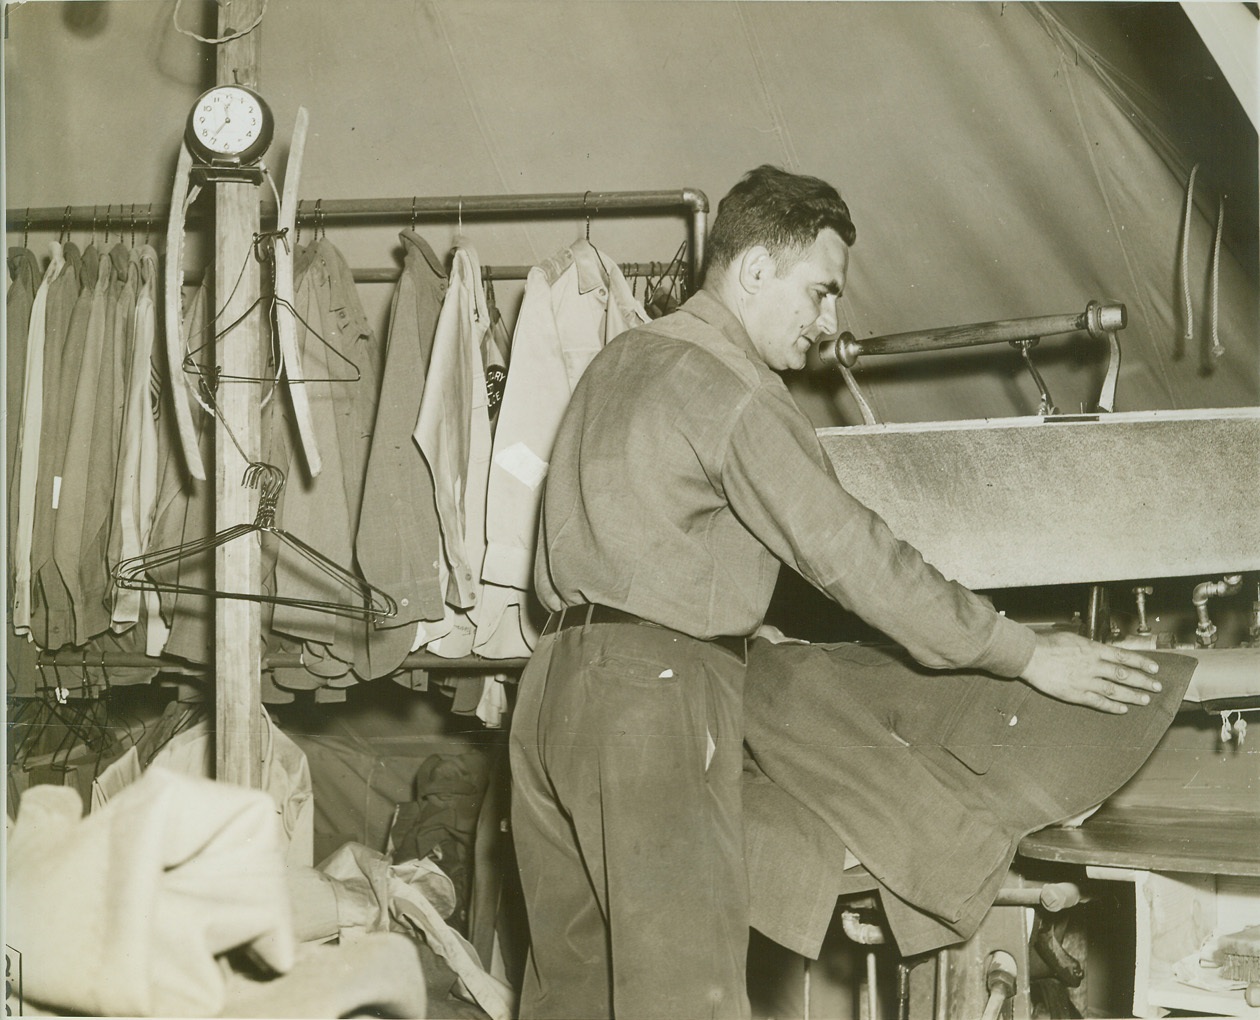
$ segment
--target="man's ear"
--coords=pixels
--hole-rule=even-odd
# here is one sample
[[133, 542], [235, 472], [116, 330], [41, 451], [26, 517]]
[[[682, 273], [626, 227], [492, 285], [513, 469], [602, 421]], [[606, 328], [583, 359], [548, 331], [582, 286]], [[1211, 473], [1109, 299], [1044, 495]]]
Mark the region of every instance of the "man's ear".
[[777, 268], [769, 251], [764, 245], [755, 245], [745, 250], [739, 258], [738, 267], [738, 277], [741, 289], [748, 293], [757, 293], [766, 281], [775, 275]]

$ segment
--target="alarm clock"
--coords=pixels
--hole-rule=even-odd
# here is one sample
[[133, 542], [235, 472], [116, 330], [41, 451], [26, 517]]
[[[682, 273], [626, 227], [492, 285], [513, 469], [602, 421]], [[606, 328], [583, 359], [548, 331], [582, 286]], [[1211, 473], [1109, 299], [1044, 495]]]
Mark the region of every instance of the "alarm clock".
[[258, 163], [271, 144], [274, 131], [274, 118], [265, 100], [251, 89], [238, 85], [220, 85], [208, 90], [197, 99], [188, 116], [185, 133], [185, 142], [193, 158], [195, 175], [207, 181], [235, 180], [259, 183], [262, 175]]

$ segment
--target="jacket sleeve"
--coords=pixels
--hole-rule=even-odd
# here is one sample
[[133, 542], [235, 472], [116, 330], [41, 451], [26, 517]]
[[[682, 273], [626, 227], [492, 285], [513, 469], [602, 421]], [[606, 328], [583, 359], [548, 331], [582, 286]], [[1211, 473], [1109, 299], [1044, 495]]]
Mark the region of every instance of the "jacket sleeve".
[[785, 387], [762, 386], [752, 394], [734, 428], [721, 476], [729, 503], [744, 523], [771, 551], [827, 595], [906, 648], [915, 659], [929, 667], [981, 668], [1001, 676], [1018, 676], [1030, 660], [1035, 639], [1030, 629], [998, 614], [988, 602], [934, 569], [914, 547], [896, 538], [884, 521], [840, 486], [809, 422], [794, 405]]

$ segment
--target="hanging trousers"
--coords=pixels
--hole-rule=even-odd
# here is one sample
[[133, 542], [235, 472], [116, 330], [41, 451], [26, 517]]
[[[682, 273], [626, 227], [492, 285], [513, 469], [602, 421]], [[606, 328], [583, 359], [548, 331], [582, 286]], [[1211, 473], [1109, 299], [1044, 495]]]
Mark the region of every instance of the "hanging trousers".
[[740, 778], [741, 773], [743, 658], [719, 646], [651, 625], [605, 623], [544, 632], [522, 678], [510, 736], [513, 785], [512, 827], [527, 909], [531, 945], [521, 998], [521, 1018], [619, 1018], [623, 1020], [686, 1020], [748, 1017], [745, 970], [748, 935], [748, 896], [743, 854]]

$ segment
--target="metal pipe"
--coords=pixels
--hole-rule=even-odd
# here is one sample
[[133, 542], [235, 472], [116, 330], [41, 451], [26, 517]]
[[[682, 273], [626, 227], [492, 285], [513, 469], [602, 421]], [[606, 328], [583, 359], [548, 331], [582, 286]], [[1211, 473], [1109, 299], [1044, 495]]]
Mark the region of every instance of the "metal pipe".
[[1092, 641], [1105, 642], [1111, 630], [1110, 610], [1108, 594], [1105, 586], [1100, 584], [1091, 585], [1089, 596], [1087, 628], [1087, 635]]
[[1017, 966], [1014, 957], [1006, 951], [998, 950], [990, 953], [987, 963], [985, 979], [988, 998], [981, 1020], [998, 1020], [1007, 1001], [1015, 996], [1017, 988]]
[[[686, 211], [689, 215], [688, 281], [692, 290], [698, 285], [705, 255], [709, 203], [704, 191], [690, 187], [677, 190], [596, 191], [510, 195], [483, 195], [362, 199], [319, 199], [318, 206], [299, 203], [297, 222], [335, 219], [351, 221], [396, 220], [538, 214], [542, 215], [575, 214], [591, 216], [633, 211]], [[6, 229], [57, 228], [95, 224], [105, 219], [101, 206], [69, 206], [61, 207], [11, 207], [6, 210]], [[120, 213], [110, 215], [110, 220], [150, 223], [166, 220], [170, 211], [169, 203], [119, 205]], [[277, 213], [274, 203], [261, 203], [261, 217], [273, 221]], [[206, 214], [195, 204], [187, 213], [190, 222]]]
[[[36, 665], [69, 668], [136, 667], [212, 669], [210, 664], [193, 663], [167, 657], [153, 657], [133, 652], [106, 652], [91, 654], [81, 651], [40, 651]], [[472, 671], [484, 673], [511, 672], [524, 669], [529, 657], [491, 659], [475, 656], [448, 658], [430, 652], [418, 651], [408, 654], [401, 664], [401, 669], [439, 669], [453, 671]], [[263, 655], [262, 669], [297, 668], [302, 666], [301, 654], [277, 652]]]
[[878, 1020], [879, 1014], [877, 970], [877, 963], [874, 951], [867, 951], [866, 958], [867, 1012], [868, 1020]]
[[[679, 190], [624, 191], [388, 198], [320, 199], [318, 211], [313, 202], [299, 209], [298, 219], [307, 222], [322, 219], [396, 219], [468, 216], [481, 216], [506, 213], [571, 213], [596, 215], [612, 211], [686, 209], [693, 214], [708, 213], [708, 199], [701, 190], [686, 188]], [[7, 207], [6, 228], [79, 226], [104, 219], [103, 206]], [[142, 223], [168, 217], [169, 203], [115, 204], [120, 211], [110, 215], [114, 222], [139, 219]], [[275, 203], [262, 202], [263, 218], [276, 216]], [[196, 205], [188, 213], [195, 215]]]
[[1196, 640], [1200, 647], [1211, 647], [1215, 645], [1217, 637], [1217, 628], [1210, 618], [1207, 609], [1208, 600], [1212, 597], [1231, 595], [1237, 593], [1241, 588], [1242, 574], [1227, 575], [1219, 582], [1202, 582], [1193, 589], [1192, 602], [1197, 614]]
[[1108, 339], [1108, 334], [1127, 326], [1127, 308], [1121, 303], [1102, 304], [1091, 300], [1084, 312], [989, 322], [902, 333], [859, 340], [848, 332], [841, 333], [838, 338], [823, 340], [819, 346], [819, 357], [829, 367], [852, 367], [860, 356], [910, 353], [998, 343], [1013, 343], [1038, 339], [1045, 336], [1086, 330], [1095, 339]]
[[1086, 900], [1077, 884], [1068, 882], [1055, 882], [1037, 886], [1028, 886], [1005, 888], [999, 891], [994, 901], [995, 905], [1024, 906], [1041, 907], [1051, 912], [1058, 912], [1076, 905]]
[[[534, 266], [523, 264], [513, 265], [481, 265], [482, 281], [525, 280]], [[401, 278], [401, 270], [395, 267], [367, 267], [351, 269], [353, 280], [357, 283], [395, 283]], [[619, 269], [626, 278], [659, 277], [667, 267], [663, 262], [618, 262]], [[202, 273], [187, 273], [184, 277], [185, 286], [198, 286], [204, 278]]]
[[946, 947], [936, 952], [935, 967], [935, 987], [934, 1020], [947, 1020], [948, 1015], [949, 951]]

